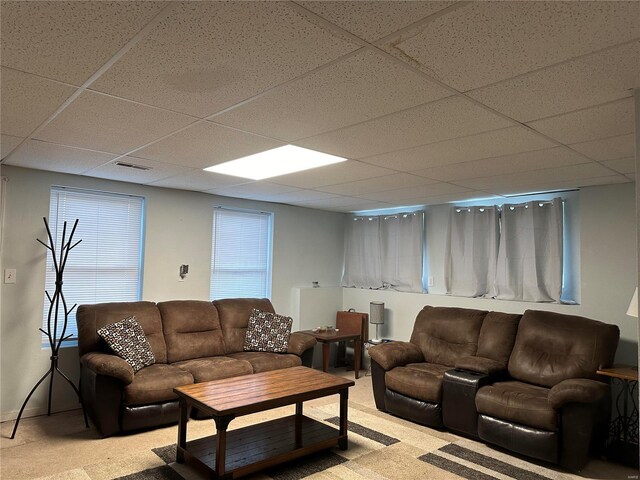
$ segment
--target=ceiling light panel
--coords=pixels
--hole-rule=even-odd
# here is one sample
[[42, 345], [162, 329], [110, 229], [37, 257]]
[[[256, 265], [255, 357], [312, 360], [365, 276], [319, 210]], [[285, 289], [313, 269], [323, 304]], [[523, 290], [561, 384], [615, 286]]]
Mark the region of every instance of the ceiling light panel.
[[402, 149], [511, 126], [511, 122], [488, 111], [461, 97], [450, 97], [438, 101], [406, 110], [356, 125], [296, 142], [298, 145], [352, 158], [361, 158]]
[[195, 120], [191, 117], [91, 92], [85, 91], [40, 132], [35, 137], [41, 140], [107, 152], [122, 154], [162, 137], [177, 129], [184, 127]]
[[640, 2], [535, 2], [471, 2], [466, 6], [437, 18], [416, 35], [407, 35], [408, 39], [398, 44], [396, 49], [391, 46], [387, 49], [401, 58], [409, 58], [421, 65], [424, 70], [460, 91], [466, 91], [486, 85], [640, 37]]
[[90, 1], [86, 2], [29, 2], [2, 2], [1, 28], [2, 32], [2, 64], [20, 70], [68, 82], [79, 86], [104, 64], [154, 17], [166, 3], [145, 1], [113, 2]]
[[258, 180], [275, 177], [291, 173], [303, 171], [346, 161], [346, 158], [339, 157], [291, 145], [280, 147], [209, 167], [204, 169], [211, 172]]
[[216, 122], [284, 140], [289, 142], [364, 121], [448, 96], [449, 91], [429, 81], [422, 76], [371, 50], [364, 50], [359, 53], [269, 92], [247, 103], [213, 118]]
[[355, 50], [358, 46], [341, 39], [299, 14], [285, 2], [184, 2], [176, 9], [138, 44], [130, 50], [93, 85], [95, 89], [141, 102], [201, 117], [208, 116]]
[[201, 121], [144, 148], [136, 152], [136, 156], [196, 168], [202, 168], [217, 164], [281, 146], [284, 143], [205, 121]]

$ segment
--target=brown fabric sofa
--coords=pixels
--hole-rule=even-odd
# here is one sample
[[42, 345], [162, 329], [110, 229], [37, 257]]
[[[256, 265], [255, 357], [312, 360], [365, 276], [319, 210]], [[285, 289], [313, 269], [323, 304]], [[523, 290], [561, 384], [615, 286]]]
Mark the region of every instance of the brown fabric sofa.
[[619, 338], [619, 327], [581, 317], [530, 310], [521, 315], [456, 308], [426, 306], [417, 316], [410, 341], [384, 344], [370, 348], [374, 396], [377, 408], [427, 426], [447, 429], [541, 460], [558, 464], [570, 470], [579, 470], [586, 464], [590, 450], [598, 440], [604, 440], [610, 409], [609, 386], [596, 380], [596, 369], [612, 365]]
[[[81, 367], [80, 388], [85, 408], [103, 438], [118, 433], [174, 423], [178, 420], [178, 400], [172, 389], [177, 386], [302, 365], [311, 366], [315, 338], [297, 331], [290, 335], [287, 353], [243, 352], [244, 338], [252, 308], [275, 313], [269, 299], [226, 299], [213, 302], [182, 300], [157, 303], [143, 302], [109, 303], [79, 306], [77, 314], [79, 355]], [[113, 354], [96, 332], [99, 328], [117, 321], [134, 314], [142, 327], [154, 353], [156, 363], [143, 368], [137, 372], [123, 359]]]

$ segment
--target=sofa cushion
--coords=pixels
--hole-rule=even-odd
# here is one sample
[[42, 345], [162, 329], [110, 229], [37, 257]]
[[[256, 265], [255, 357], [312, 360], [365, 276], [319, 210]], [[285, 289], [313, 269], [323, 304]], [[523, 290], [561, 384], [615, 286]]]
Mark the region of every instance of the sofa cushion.
[[243, 360], [248, 362], [252, 365], [254, 373], [258, 373], [263, 372], [298, 366], [302, 365], [301, 359], [298, 355], [266, 352], [239, 352], [227, 355], [227, 356], [238, 360]]
[[187, 360], [174, 363], [171, 365], [187, 371], [193, 376], [196, 383], [250, 374], [253, 374], [253, 366], [247, 361], [221, 356], [213, 357]]
[[248, 322], [243, 350], [248, 351], [283, 353], [287, 352], [289, 338], [293, 321], [293, 318], [253, 309]]
[[151, 302], [118, 302], [116, 303], [105, 303], [89, 305], [80, 305], [77, 311], [76, 316], [78, 331], [78, 348], [80, 357], [91, 351], [100, 351], [104, 353], [110, 353], [108, 346], [97, 334], [97, 330], [105, 326], [116, 322], [130, 316], [135, 316], [142, 328], [154, 354], [156, 363], [167, 363], [166, 344], [164, 338], [160, 313], [155, 303]]
[[409, 397], [433, 403], [440, 403], [442, 398], [442, 381], [445, 372], [452, 368], [448, 366], [429, 363], [410, 363], [403, 367], [397, 367], [385, 373], [385, 385], [391, 390], [405, 395]]
[[588, 378], [595, 379], [598, 368], [612, 365], [619, 338], [619, 330], [617, 326], [608, 324], [578, 316], [567, 315], [550, 312], [527, 310], [520, 321], [514, 347], [508, 365], [509, 374], [515, 379], [525, 382], [547, 387], [551, 387], [565, 379], [576, 378]]
[[157, 305], [161, 315], [167, 350], [167, 359], [169, 363], [198, 358], [224, 355], [225, 351], [223, 336], [217, 310], [209, 301], [178, 300], [174, 301], [161, 302]]
[[483, 321], [478, 340], [478, 345], [477, 356], [491, 359], [496, 361], [506, 368], [514, 345], [519, 322], [522, 316], [519, 314], [511, 314], [491, 311], [487, 314]]
[[547, 400], [549, 389], [517, 381], [508, 381], [506, 382], [498, 382], [481, 388], [477, 391], [475, 402], [478, 413], [506, 421], [550, 431], [558, 431], [558, 414]]
[[218, 312], [223, 334], [225, 347], [225, 354], [234, 353], [243, 351], [244, 341], [247, 327], [251, 313], [254, 308], [260, 310], [272, 313], [276, 313], [269, 299], [243, 298], [237, 299], [227, 299], [217, 300], [213, 302]]
[[124, 387], [124, 403], [128, 405], [138, 405], [154, 403], [172, 400], [178, 398], [173, 392], [174, 387], [190, 384], [194, 382], [193, 376], [187, 371], [171, 365], [163, 364], [156, 364], [145, 367], [136, 373], [132, 382]]
[[425, 306], [418, 314], [410, 341], [420, 347], [426, 362], [443, 365], [454, 366], [457, 359], [466, 356], [472, 356], [476, 354], [481, 326], [487, 312], [478, 310], [461, 308]]
[[155, 359], [149, 343], [140, 324], [136, 321], [135, 316], [131, 316], [122, 320], [98, 329], [97, 333], [101, 336], [113, 351], [117, 355], [129, 363], [135, 372], [146, 366], [151, 365], [155, 363]]

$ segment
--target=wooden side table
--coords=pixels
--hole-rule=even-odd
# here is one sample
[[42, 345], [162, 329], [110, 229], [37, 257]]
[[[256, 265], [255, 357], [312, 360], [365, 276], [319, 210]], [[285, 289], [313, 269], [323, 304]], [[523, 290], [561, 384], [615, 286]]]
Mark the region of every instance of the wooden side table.
[[344, 332], [334, 330], [322, 332], [315, 332], [312, 330], [303, 331], [315, 337], [318, 342], [322, 344], [323, 354], [323, 371], [327, 372], [328, 370], [330, 353], [330, 344], [333, 343], [352, 340], [354, 341], [354, 363], [355, 379], [359, 379], [360, 362], [361, 356], [362, 342], [361, 333], [342, 333]]
[[612, 421], [607, 442], [607, 455], [619, 460], [629, 465], [637, 468], [639, 459], [639, 443], [638, 439], [639, 417], [637, 400], [638, 392], [638, 370], [636, 366], [622, 365], [615, 365], [610, 368], [598, 370], [597, 374], [607, 377], [612, 385], [618, 385], [620, 389], [614, 400], [616, 415]]

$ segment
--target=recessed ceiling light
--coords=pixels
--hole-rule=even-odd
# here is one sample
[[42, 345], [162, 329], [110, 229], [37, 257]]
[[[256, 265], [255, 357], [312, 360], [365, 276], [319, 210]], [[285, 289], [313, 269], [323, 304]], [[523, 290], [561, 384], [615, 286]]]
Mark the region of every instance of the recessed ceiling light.
[[204, 170], [217, 173], [251, 179], [258, 180], [306, 170], [346, 161], [346, 158], [323, 153], [291, 145], [280, 147], [205, 168]]

